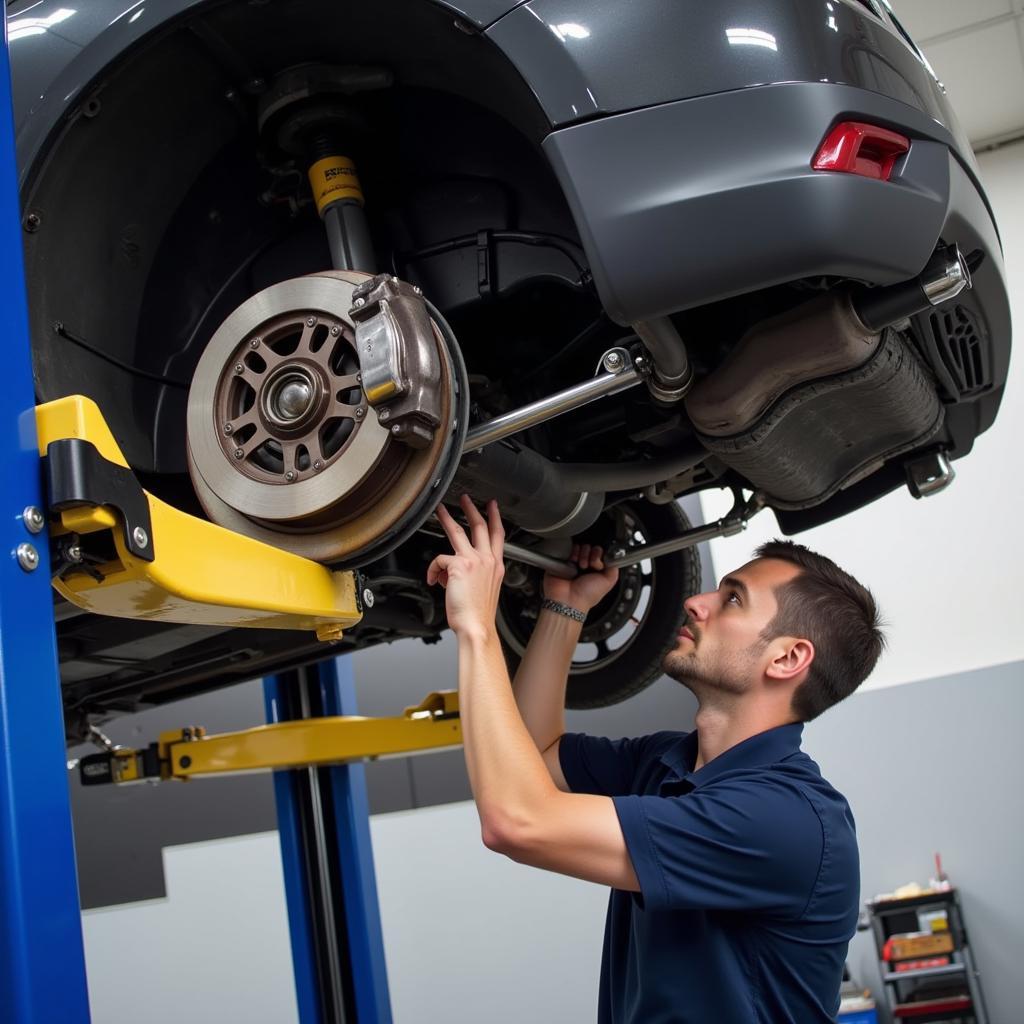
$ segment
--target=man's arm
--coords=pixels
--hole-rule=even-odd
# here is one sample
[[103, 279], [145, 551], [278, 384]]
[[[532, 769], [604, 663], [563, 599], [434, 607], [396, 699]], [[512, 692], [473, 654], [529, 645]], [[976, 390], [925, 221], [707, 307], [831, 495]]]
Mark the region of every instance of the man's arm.
[[442, 507], [437, 513], [456, 553], [437, 556], [428, 568], [427, 581], [445, 586], [448, 621], [458, 637], [460, 712], [467, 768], [486, 846], [521, 862], [626, 890], [640, 891], [613, 802], [606, 797], [559, 792], [516, 704], [494, 623], [503, 572], [502, 551], [504, 534], [494, 502], [488, 509], [489, 524], [466, 498], [462, 501], [473, 536], [472, 542]]
[[559, 743], [565, 731], [564, 703], [571, 660], [583, 625], [565, 616], [548, 610], [542, 610], [512, 684], [514, 698], [523, 722], [544, 760], [552, 779], [559, 790], [568, 793], [569, 789], [560, 766]]
[[[560, 766], [559, 745], [565, 730], [564, 710], [567, 681], [573, 655], [579, 640], [582, 624], [562, 614], [542, 609], [536, 625], [512, 684], [514, 697], [524, 723], [540, 752], [557, 787], [564, 792], [570, 791]], [[543, 581], [544, 596], [587, 614], [611, 590], [618, 578], [618, 570], [604, 570], [602, 548], [588, 545], [575, 545], [571, 557], [582, 573], [570, 582], [547, 574]]]

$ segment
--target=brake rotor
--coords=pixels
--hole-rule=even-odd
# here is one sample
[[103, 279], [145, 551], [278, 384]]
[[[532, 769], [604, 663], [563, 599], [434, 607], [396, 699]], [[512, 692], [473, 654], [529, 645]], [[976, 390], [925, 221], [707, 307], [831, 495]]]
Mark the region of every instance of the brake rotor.
[[371, 275], [347, 271], [329, 271], [275, 284], [244, 301], [213, 335], [197, 366], [187, 402], [188, 466], [197, 495], [210, 519], [227, 528], [314, 560], [353, 567], [384, 555], [417, 529], [442, 495], [456, 469], [468, 419], [464, 370], [453, 335], [433, 309], [432, 328], [442, 367], [441, 424], [429, 446], [418, 451], [394, 439], [363, 395], [353, 324], [348, 316], [354, 289]]

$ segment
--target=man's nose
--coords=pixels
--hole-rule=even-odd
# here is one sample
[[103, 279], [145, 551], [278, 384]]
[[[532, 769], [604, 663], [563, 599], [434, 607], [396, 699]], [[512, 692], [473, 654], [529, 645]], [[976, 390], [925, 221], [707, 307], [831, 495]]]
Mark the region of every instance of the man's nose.
[[684, 608], [690, 618], [694, 621], [700, 622], [706, 620], [708, 616], [710, 607], [709, 600], [713, 595], [706, 593], [694, 595], [684, 601]]

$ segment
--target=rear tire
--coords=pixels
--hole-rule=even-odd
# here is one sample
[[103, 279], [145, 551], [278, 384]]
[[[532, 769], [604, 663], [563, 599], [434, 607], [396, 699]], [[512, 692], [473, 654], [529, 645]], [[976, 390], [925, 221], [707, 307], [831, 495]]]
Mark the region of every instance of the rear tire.
[[[617, 587], [587, 616], [568, 679], [566, 706], [571, 709], [599, 708], [619, 703], [646, 688], [661, 675], [664, 656], [677, 644], [677, 633], [687, 616], [682, 602], [700, 589], [701, 567], [697, 549], [692, 547], [622, 569]], [[667, 540], [690, 528], [689, 520], [678, 504], [655, 505], [645, 501], [627, 501], [607, 508], [595, 525], [578, 539], [587, 543], [630, 548]], [[511, 676], [515, 673], [539, 612], [542, 572], [530, 569], [524, 586], [504, 588], [499, 602], [498, 627]]]

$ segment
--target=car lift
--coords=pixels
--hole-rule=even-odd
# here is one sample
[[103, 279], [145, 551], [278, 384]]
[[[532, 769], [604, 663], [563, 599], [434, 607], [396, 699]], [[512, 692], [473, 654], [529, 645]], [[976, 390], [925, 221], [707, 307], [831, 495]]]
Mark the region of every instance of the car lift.
[[[0, 282], [3, 289], [8, 375], [0, 395], [0, 491], [7, 501], [2, 540], [9, 554], [0, 570], [0, 1000], [4, 1024], [87, 1024], [90, 1019], [69, 798], [63, 722], [50, 582], [67, 599], [91, 612], [177, 621], [314, 630], [327, 643], [361, 619], [363, 602], [373, 600], [354, 573], [337, 572], [179, 512], [140, 488], [95, 404], [78, 396], [35, 407], [25, 299], [7, 45], [0, 47]], [[124, 783], [150, 778], [182, 780], [217, 772], [273, 768], [300, 1024], [390, 1024], [391, 1018], [370, 841], [367, 793], [361, 759], [403, 755], [462, 744], [456, 693], [434, 693], [396, 719], [372, 719], [355, 716], [354, 684], [346, 658], [284, 672], [264, 681], [268, 726], [212, 737], [199, 727], [164, 734], [145, 751], [112, 748], [79, 763], [83, 783]], [[53, 554], [42, 534], [49, 521]]]

